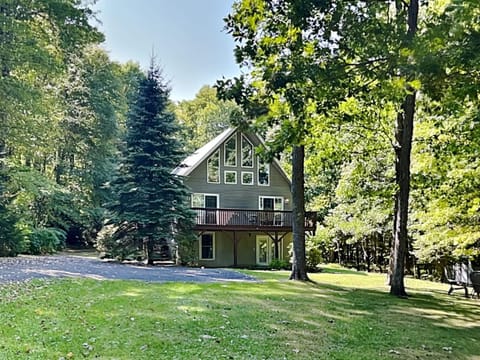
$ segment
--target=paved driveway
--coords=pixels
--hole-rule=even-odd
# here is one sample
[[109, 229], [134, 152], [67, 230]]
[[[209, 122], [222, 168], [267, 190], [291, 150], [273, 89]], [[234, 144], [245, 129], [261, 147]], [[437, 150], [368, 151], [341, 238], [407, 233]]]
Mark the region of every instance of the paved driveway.
[[208, 269], [167, 266], [144, 266], [124, 264], [103, 261], [95, 258], [69, 255], [56, 255], [54, 256], [21, 256], [14, 258], [0, 258], [0, 283], [16, 281], [22, 281], [35, 278], [82, 277], [96, 279], [125, 279], [158, 282], [176, 281], [199, 282], [244, 281], [255, 281], [255, 279], [230, 269]]

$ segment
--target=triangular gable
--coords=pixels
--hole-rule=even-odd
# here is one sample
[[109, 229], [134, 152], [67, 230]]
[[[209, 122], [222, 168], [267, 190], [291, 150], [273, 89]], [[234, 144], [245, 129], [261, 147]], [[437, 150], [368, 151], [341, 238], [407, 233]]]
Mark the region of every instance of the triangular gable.
[[[171, 172], [175, 175], [184, 176], [188, 176], [205, 160], [238, 130], [237, 128], [228, 128], [219, 135], [189, 156], [176, 168]], [[273, 163], [290, 185], [292, 183], [290, 179], [276, 158], [275, 157]], [[249, 132], [249, 134], [257, 139], [260, 144], [264, 144], [263, 139], [255, 133]]]
[[215, 138], [197, 150], [192, 154], [185, 159], [181, 163], [178, 167], [174, 169], [172, 173], [176, 175], [183, 176], [187, 176], [199, 165], [206, 159], [225, 141], [237, 130], [234, 128], [228, 128]]

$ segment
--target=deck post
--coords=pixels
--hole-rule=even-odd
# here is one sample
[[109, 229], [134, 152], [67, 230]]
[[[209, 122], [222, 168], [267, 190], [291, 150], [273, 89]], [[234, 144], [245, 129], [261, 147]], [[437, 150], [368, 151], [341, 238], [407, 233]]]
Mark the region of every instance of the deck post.
[[236, 234], [236, 231], [233, 231], [233, 247], [234, 265], [232, 266], [237, 267], [238, 264], [237, 263], [238, 246]]
[[274, 258], [278, 260], [279, 258], [279, 241], [278, 232], [275, 232], [274, 245]]

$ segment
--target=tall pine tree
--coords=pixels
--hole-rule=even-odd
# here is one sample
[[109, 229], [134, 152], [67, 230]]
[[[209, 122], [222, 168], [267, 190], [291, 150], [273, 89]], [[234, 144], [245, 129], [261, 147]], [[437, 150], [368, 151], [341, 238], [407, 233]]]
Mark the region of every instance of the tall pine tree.
[[184, 156], [181, 144], [175, 136], [179, 130], [173, 113], [168, 108], [170, 90], [164, 80], [161, 71], [153, 60], [145, 78], [140, 81], [137, 95], [133, 100], [127, 121], [126, 141], [118, 178], [113, 188], [118, 198], [113, 208], [116, 214], [116, 221], [119, 226], [116, 234], [117, 240], [114, 244], [121, 247], [143, 252], [143, 258], [150, 264], [154, 262], [152, 256], [155, 245], [167, 240], [172, 240], [188, 231], [192, 223], [192, 215], [187, 203], [188, 191], [179, 178], [170, 173], [180, 163]]

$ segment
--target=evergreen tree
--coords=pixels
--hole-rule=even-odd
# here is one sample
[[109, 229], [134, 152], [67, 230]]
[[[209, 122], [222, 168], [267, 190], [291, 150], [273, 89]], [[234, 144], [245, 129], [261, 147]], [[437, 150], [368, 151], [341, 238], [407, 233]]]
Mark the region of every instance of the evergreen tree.
[[169, 89], [164, 80], [160, 70], [153, 60], [145, 78], [140, 81], [138, 91], [133, 101], [128, 117], [126, 139], [122, 163], [119, 170], [119, 176], [113, 187], [117, 200], [113, 207], [116, 214], [116, 223], [118, 227], [114, 244], [123, 252], [127, 249], [143, 252], [143, 259], [149, 263], [153, 262], [152, 254], [156, 244], [166, 240], [174, 240], [188, 231], [192, 223], [192, 214], [186, 202], [188, 192], [182, 181], [170, 173], [184, 157], [181, 144], [175, 136], [179, 129], [173, 113], [167, 109], [169, 104]]

